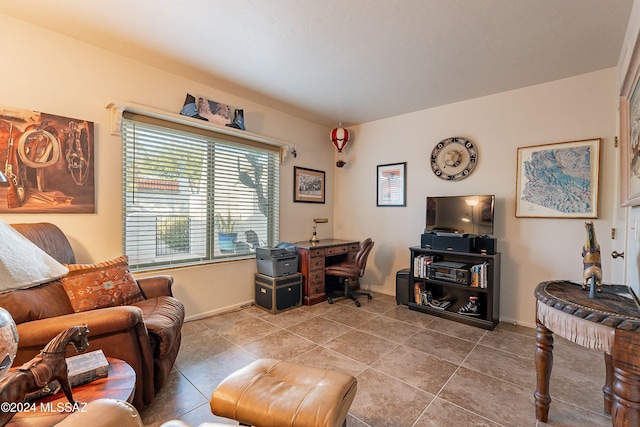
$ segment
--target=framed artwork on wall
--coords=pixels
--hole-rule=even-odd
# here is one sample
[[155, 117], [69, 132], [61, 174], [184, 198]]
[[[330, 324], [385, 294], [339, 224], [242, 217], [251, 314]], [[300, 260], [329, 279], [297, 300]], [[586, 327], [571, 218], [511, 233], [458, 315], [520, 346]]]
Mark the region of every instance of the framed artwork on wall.
[[620, 94], [620, 123], [621, 163], [620, 171], [621, 175], [620, 186], [621, 193], [620, 198], [622, 206], [635, 206], [640, 205], [640, 155], [639, 151], [640, 137], [640, 87], [639, 83], [640, 69], [640, 41], [637, 40], [629, 64], [626, 75], [624, 78]]
[[517, 148], [516, 217], [563, 218], [598, 218], [600, 148], [601, 138], [587, 140], [573, 141]]
[[94, 174], [94, 123], [83, 119], [66, 117], [42, 112], [0, 105], [0, 213], [96, 213]]
[[407, 162], [401, 163], [377, 165], [377, 206], [381, 207], [386, 206], [393, 206], [406, 207], [406, 168]]
[[294, 202], [319, 203], [325, 203], [325, 172], [321, 171], [294, 166]]

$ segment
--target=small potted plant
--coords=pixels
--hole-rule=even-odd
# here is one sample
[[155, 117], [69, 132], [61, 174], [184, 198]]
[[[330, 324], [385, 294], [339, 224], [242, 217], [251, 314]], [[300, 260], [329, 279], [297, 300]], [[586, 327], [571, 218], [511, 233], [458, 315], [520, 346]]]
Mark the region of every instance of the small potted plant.
[[220, 248], [222, 252], [234, 252], [237, 239], [237, 234], [234, 230], [236, 221], [231, 219], [230, 210], [228, 210], [226, 218], [219, 214], [215, 214], [215, 226], [218, 231], [218, 236]]

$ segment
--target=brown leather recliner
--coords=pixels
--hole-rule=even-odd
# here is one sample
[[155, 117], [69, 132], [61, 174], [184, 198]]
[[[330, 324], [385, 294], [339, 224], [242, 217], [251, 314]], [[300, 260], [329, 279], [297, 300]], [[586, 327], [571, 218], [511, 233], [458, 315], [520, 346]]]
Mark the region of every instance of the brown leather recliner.
[[[183, 304], [172, 296], [173, 277], [169, 276], [155, 276], [137, 280], [145, 300], [130, 305], [104, 308], [75, 313], [61, 283], [57, 280], [30, 288], [10, 291], [0, 295], [0, 305], [9, 311], [17, 325], [19, 336], [19, 347], [13, 366], [18, 366], [34, 357], [57, 334], [68, 327], [86, 324], [89, 328], [89, 351], [102, 349], [106, 356], [126, 361], [136, 371], [136, 386], [133, 404], [140, 409], [150, 403], [164, 383], [176, 359], [181, 341], [181, 331], [185, 314]], [[11, 224], [14, 228], [58, 261], [65, 264], [74, 264], [76, 259], [68, 239], [58, 227], [49, 223]]]

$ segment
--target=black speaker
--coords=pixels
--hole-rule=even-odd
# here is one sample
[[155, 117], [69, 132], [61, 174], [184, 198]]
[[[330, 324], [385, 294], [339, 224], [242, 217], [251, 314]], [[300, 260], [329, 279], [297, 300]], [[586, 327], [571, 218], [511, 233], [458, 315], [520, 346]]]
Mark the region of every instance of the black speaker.
[[495, 238], [484, 236], [477, 236], [475, 239], [475, 252], [485, 254], [494, 255], [497, 250], [497, 242]]
[[401, 304], [408, 305], [409, 297], [411, 293], [409, 289], [409, 282], [410, 268], [399, 270], [396, 274], [396, 300], [397, 304]]
[[432, 240], [431, 249], [451, 251], [458, 252], [463, 252], [468, 253], [472, 252], [474, 238], [470, 237], [462, 237], [440, 236], [436, 235]]
[[421, 236], [421, 248], [431, 248], [433, 239], [436, 235], [435, 233], [423, 233]]

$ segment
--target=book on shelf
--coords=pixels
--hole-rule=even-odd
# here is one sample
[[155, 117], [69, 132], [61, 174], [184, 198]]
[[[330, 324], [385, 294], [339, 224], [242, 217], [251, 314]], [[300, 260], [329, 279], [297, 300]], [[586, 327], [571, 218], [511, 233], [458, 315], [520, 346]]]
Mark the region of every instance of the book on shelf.
[[415, 282], [414, 285], [414, 302], [417, 304], [421, 304], [422, 300], [422, 298], [421, 294], [424, 292], [425, 288], [425, 283], [419, 282]]
[[438, 260], [440, 258], [436, 255], [432, 255], [422, 254], [414, 257], [414, 276], [421, 278], [428, 278], [427, 271], [427, 266], [431, 263]]
[[486, 288], [488, 283], [488, 263], [484, 261], [483, 263], [477, 264], [470, 267], [471, 281], [471, 287]]

